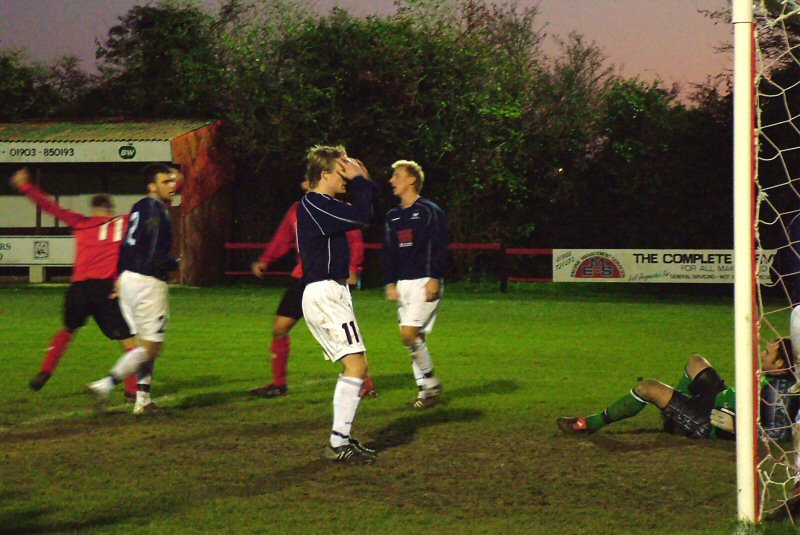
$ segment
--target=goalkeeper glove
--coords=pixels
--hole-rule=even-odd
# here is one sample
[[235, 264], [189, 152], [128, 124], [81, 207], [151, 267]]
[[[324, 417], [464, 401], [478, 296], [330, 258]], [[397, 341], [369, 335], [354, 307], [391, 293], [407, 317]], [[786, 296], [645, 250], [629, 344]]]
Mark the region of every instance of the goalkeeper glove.
[[710, 416], [710, 420], [712, 425], [720, 429], [731, 433], [735, 433], [735, 412], [726, 408], [722, 408], [718, 409], [712, 409]]

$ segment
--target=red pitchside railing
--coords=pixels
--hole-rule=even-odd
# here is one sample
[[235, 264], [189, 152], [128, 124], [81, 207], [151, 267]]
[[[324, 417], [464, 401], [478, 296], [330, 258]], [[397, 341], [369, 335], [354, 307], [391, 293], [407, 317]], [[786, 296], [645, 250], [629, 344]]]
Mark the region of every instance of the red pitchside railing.
[[[449, 245], [449, 250], [456, 251], [496, 251], [501, 255], [500, 260], [499, 276], [502, 290], [506, 291], [508, 282], [552, 282], [552, 277], [517, 277], [508, 275], [508, 257], [515, 256], [552, 256], [553, 250], [546, 248], [506, 248], [500, 243], [453, 243]], [[240, 242], [229, 242], [225, 244], [225, 250], [263, 250], [268, 243]], [[364, 243], [365, 250], [378, 250], [382, 249], [382, 243]], [[230, 276], [243, 276], [250, 275], [251, 271], [235, 271], [231, 270], [224, 273]], [[288, 276], [291, 272], [283, 271], [267, 271], [264, 275], [279, 276]]]

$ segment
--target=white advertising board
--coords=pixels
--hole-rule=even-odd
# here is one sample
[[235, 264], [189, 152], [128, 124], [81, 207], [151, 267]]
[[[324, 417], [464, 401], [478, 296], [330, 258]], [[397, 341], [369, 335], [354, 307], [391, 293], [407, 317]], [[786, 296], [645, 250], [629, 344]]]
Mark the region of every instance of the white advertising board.
[[[553, 282], [635, 282], [658, 283], [733, 283], [734, 277], [733, 250], [716, 250], [678, 249], [674, 250], [622, 249], [553, 249]], [[769, 282], [771, 269], [776, 256], [776, 250], [764, 250], [758, 254], [759, 278], [764, 282]]]
[[103, 141], [81, 142], [57, 141], [59, 142], [0, 142], [0, 163], [87, 163], [110, 162], [172, 162], [172, 150], [170, 141]]
[[30, 266], [34, 265], [55, 266], [70, 266], [74, 264], [75, 246], [74, 236], [0, 236], [0, 266]]

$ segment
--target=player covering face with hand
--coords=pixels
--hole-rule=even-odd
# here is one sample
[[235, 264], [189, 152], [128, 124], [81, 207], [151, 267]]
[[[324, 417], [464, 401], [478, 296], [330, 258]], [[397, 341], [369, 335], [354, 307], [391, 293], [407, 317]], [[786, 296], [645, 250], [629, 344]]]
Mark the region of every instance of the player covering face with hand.
[[[303, 266], [299, 258], [291, 274], [291, 279], [278, 306], [273, 324], [273, 336], [271, 344], [271, 360], [272, 382], [249, 391], [254, 395], [268, 399], [284, 396], [288, 393], [288, 363], [291, 346], [290, 332], [303, 316], [302, 305], [303, 285]], [[251, 271], [259, 278], [263, 277], [268, 266], [280, 259], [297, 245], [297, 211], [301, 202], [297, 201], [290, 206], [273, 237], [258, 260], [251, 265]], [[360, 229], [353, 229], [346, 232], [350, 254], [350, 261], [348, 285], [356, 285], [363, 264], [364, 250], [362, 234]], [[361, 389], [361, 396], [377, 397], [377, 392], [371, 379], [367, 374]], [[301, 184], [303, 192], [308, 191], [308, 182], [305, 178]], [[365, 177], [370, 177], [363, 165], [359, 162]]]
[[[366, 225], [373, 217], [377, 189], [372, 181], [367, 178], [356, 160], [347, 157], [343, 147], [317, 146], [308, 151], [306, 176], [310, 191], [302, 198], [297, 215], [297, 241], [304, 272], [304, 287], [302, 307], [307, 326], [323, 349], [326, 359], [343, 364], [343, 370], [336, 384], [333, 399], [333, 425], [328, 445], [324, 449], [325, 457], [340, 462], [372, 462], [376, 457], [375, 451], [364, 446], [351, 436], [351, 430], [360, 401], [359, 393], [367, 373], [366, 349], [354, 312], [348, 284], [350, 255], [346, 232]], [[334, 196], [345, 192], [346, 187], [354, 197], [352, 205], [337, 200]]]

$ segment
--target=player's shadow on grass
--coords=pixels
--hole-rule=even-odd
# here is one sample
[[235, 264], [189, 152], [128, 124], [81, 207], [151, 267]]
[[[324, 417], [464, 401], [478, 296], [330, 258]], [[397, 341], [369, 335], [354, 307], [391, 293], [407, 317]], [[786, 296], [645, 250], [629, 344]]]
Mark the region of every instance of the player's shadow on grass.
[[62, 419], [45, 420], [35, 425], [20, 425], [7, 432], [0, 432], [0, 450], [3, 443], [14, 443], [30, 441], [50, 440], [80, 435], [103, 428], [114, 429], [124, 432], [127, 426], [135, 422], [130, 413], [130, 408], [121, 407], [107, 412], [99, 412], [89, 409], [78, 417], [70, 417]]
[[157, 388], [157, 395], [168, 395], [178, 393], [186, 390], [213, 387], [239, 382], [239, 381], [224, 380], [221, 376], [215, 375], [206, 375], [189, 378], [171, 378], [160, 383], [156, 374], [156, 380], [158, 384], [154, 388], [154, 392]]
[[81, 434], [87, 431], [83, 428], [64, 429], [60, 428], [56, 429], [52, 428], [38, 430], [7, 433], [0, 433], [0, 445], [14, 443], [30, 441], [44, 440], [48, 441], [64, 437]]
[[7, 513], [0, 513], [0, 534], [6, 535], [17, 534], [29, 534], [75, 532], [89, 530], [106, 526], [112, 526], [119, 523], [130, 520], [131, 516], [126, 514], [120, 514], [100, 513], [95, 516], [84, 517], [79, 521], [49, 523], [41, 517], [51, 513], [58, 513], [54, 510], [46, 508], [28, 508], [23, 510]]
[[419, 430], [430, 426], [458, 422], [468, 422], [476, 420], [483, 416], [483, 412], [475, 409], [434, 409], [422, 413], [415, 413], [398, 419], [372, 434], [373, 439], [367, 444], [371, 447], [375, 448], [378, 452], [411, 443]]
[[[704, 439], [692, 439], [663, 432], [656, 429], [639, 429], [625, 432], [595, 434], [588, 438], [595, 445], [606, 450], [616, 452], [651, 451], [663, 449], [692, 447], [712, 442], [721, 442]], [[648, 436], [648, 441], [638, 440], [634, 441], [622, 440], [616, 437], [632, 436], [633, 435]]]
[[490, 394], [509, 394], [519, 389], [519, 385], [516, 381], [510, 380], [496, 380], [485, 383], [481, 383], [470, 386], [450, 389], [445, 384], [445, 393], [443, 397], [445, 401], [451, 398], [463, 398], [479, 396]]
[[470, 422], [483, 417], [483, 412], [475, 409], [461, 409], [445, 410], [437, 408], [423, 413], [416, 412], [396, 420], [373, 433], [373, 440], [365, 443], [369, 446], [376, 448], [379, 454], [378, 459], [374, 465], [351, 465], [347, 463], [335, 463], [326, 459], [318, 458], [284, 470], [247, 478], [206, 489], [205, 493], [220, 496], [233, 496], [248, 497], [262, 495], [273, 495], [295, 485], [321, 484], [339, 486], [347, 485], [350, 478], [359, 476], [353, 476], [355, 470], [371, 471], [380, 469], [381, 463], [380, 453], [388, 449], [411, 443], [419, 430], [430, 426], [458, 422]]
[[248, 391], [242, 390], [236, 390], [233, 391], [201, 393], [187, 396], [180, 400], [173, 408], [176, 410], [185, 410], [227, 404], [242, 399], [250, 399], [254, 397]]
[[409, 373], [405, 373], [382, 375], [376, 375], [372, 376], [375, 387], [378, 393], [395, 390], [415, 388], [414, 378], [410, 372]]

